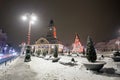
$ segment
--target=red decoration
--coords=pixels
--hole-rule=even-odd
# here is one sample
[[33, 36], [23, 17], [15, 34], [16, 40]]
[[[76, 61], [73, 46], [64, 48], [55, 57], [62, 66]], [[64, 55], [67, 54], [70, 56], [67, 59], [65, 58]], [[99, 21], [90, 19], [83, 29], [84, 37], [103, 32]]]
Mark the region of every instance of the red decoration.
[[80, 42], [79, 36], [80, 35], [76, 34], [74, 43], [73, 44], [73, 48], [72, 52], [79, 53], [83, 52], [83, 47]]
[[53, 29], [53, 33], [55, 39], [56, 37], [56, 27], [54, 25]]

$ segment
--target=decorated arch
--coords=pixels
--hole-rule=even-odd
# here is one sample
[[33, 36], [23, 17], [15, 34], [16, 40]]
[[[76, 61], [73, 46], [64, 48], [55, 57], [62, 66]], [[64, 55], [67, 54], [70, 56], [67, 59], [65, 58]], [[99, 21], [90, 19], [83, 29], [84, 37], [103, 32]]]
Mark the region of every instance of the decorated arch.
[[49, 41], [45, 38], [41, 37], [43, 38], [38, 39], [35, 43], [36, 44], [49, 44]]

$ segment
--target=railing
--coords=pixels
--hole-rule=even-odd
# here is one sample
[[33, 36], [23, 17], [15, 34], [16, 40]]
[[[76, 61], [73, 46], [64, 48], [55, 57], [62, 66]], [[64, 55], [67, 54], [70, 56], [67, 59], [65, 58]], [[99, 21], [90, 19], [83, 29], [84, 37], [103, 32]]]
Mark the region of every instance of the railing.
[[10, 54], [8, 54], [0, 56], [0, 65], [3, 64], [5, 64], [6, 65], [9, 60], [10, 62], [14, 60], [14, 59], [18, 57], [18, 56]]

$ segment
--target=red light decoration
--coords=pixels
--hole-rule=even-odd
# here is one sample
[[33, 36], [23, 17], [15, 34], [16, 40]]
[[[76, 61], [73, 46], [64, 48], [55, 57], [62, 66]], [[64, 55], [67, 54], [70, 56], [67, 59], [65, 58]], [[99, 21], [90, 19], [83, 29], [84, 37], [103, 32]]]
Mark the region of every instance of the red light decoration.
[[73, 47], [72, 52], [79, 53], [83, 52], [83, 47], [80, 42], [79, 36], [80, 35], [76, 34], [74, 44], [73, 42]]
[[54, 25], [53, 30], [53, 35], [55, 39], [56, 37], [56, 27]]

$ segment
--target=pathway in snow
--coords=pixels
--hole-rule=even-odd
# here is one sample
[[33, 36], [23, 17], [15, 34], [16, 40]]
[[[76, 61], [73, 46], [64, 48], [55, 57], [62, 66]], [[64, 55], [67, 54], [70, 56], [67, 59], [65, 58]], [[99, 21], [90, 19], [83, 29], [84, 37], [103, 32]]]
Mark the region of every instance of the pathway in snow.
[[0, 80], [35, 80], [35, 77], [36, 73], [31, 71], [30, 68], [29, 64], [28, 66], [27, 63], [24, 63], [24, 57], [20, 57], [16, 60], [18, 61], [14, 61], [16, 62], [10, 66], [3, 69], [2, 68], [2, 72], [0, 72]]
[[[120, 76], [114, 74], [102, 73], [95, 73], [91, 72], [88, 70], [86, 70], [82, 64], [82, 62], [86, 61], [86, 59], [85, 58], [77, 57], [76, 56], [75, 60], [78, 61], [78, 65], [76, 66], [66, 66], [59, 63], [59, 62], [54, 63], [53, 64], [51, 60], [45, 60], [41, 58], [35, 57], [31, 57], [32, 59], [32, 61], [28, 62], [25, 63], [24, 61], [24, 57], [22, 57], [24, 56], [20, 57], [16, 60], [15, 60], [14, 64], [13, 64], [10, 66], [4, 69], [1, 69], [0, 72], [0, 80], [119, 80]], [[111, 69], [112, 67], [116, 69], [116, 65], [115, 64], [110, 58], [106, 58], [105, 61], [107, 61], [107, 65], [106, 63], [105, 68], [107, 68], [108, 71], [109, 67]], [[72, 57], [62, 56], [61, 57], [61, 61], [67, 61], [67, 62], [71, 60]]]

